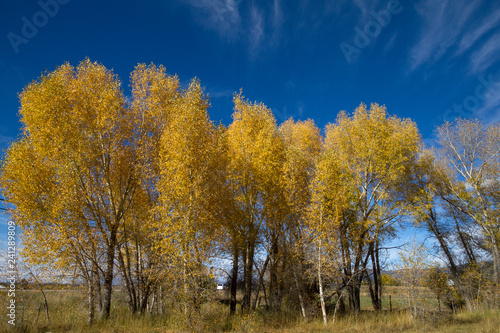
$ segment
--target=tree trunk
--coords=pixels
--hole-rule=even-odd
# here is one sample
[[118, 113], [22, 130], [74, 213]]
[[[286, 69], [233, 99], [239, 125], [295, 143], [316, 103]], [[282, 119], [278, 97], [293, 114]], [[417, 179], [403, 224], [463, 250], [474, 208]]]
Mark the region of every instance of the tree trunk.
[[373, 287], [372, 279], [371, 279], [369, 274], [367, 274], [366, 279], [368, 287], [371, 300], [372, 304], [374, 310], [376, 311], [380, 310], [377, 307], [377, 297]]
[[110, 236], [107, 250], [106, 269], [104, 277], [104, 281], [103, 288], [104, 286], [103, 299], [103, 304], [101, 314], [101, 318], [105, 319], [109, 318], [110, 314], [112, 293], [113, 286], [114, 268], [114, 260], [116, 245], [116, 231], [114, 228], [109, 232], [111, 232]]
[[[259, 298], [259, 297], [260, 290], [261, 286], [265, 294], [265, 288], [263, 285], [263, 280], [266, 269], [267, 271], [267, 266], [269, 262], [270, 258], [269, 254], [268, 256], [267, 256], [262, 269], [259, 273], [259, 278], [258, 287], [256, 293], [254, 297], [254, 301], [252, 306], [252, 310], [256, 310], [255, 309], [257, 305], [257, 302]], [[257, 265], [256, 268], [258, 269]], [[267, 301], [266, 304], [267, 306]]]
[[280, 306], [278, 279], [278, 253], [279, 249], [278, 248], [278, 244], [276, 236], [273, 236], [270, 256], [271, 261], [270, 272], [270, 282], [269, 286], [270, 300], [270, 305], [271, 311], [275, 311], [279, 310]]
[[360, 287], [363, 279], [364, 271], [362, 268], [366, 265], [366, 259], [363, 263], [363, 249], [365, 242], [366, 229], [361, 234], [358, 241], [355, 260], [354, 265], [354, 269], [348, 283], [351, 286], [348, 288], [350, 309], [356, 313], [359, 313], [360, 309]]
[[357, 279], [353, 279], [353, 280], [347, 288], [349, 299], [349, 304], [350, 310], [356, 313], [360, 312], [360, 282], [357, 281]]
[[[458, 278], [459, 276], [457, 267], [453, 256], [444, 237], [439, 228], [436, 217], [432, 209], [430, 209], [428, 215], [427, 224], [430, 230], [434, 235], [438, 241], [442, 250], [445, 254], [448, 260], [450, 269], [453, 277]], [[460, 236], [460, 232], [458, 222], [455, 217], [456, 227]]]
[[318, 270], [317, 268], [318, 279], [320, 298], [321, 308], [324, 326], [327, 326], [327, 318], [325, 302], [324, 297], [322, 280], [321, 275], [321, 243], [320, 241], [318, 248]]
[[494, 284], [495, 286], [499, 286], [500, 282], [500, 252], [496, 237], [494, 231], [490, 231], [490, 240], [492, 244], [492, 252], [493, 262], [494, 274], [493, 278]]
[[301, 284], [295, 271], [294, 269], [293, 273], [296, 286], [298, 294], [299, 303], [301, 310], [301, 312], [303, 319], [307, 319], [306, 316], [306, 312], [304, 302], [302, 295], [302, 291]]
[[237, 299], [236, 300], [237, 292], [238, 271], [238, 267], [239, 253], [238, 249], [235, 245], [233, 251], [233, 263], [232, 270], [230, 291], [231, 295], [230, 300], [230, 313], [231, 315], [235, 313], [236, 309]]
[[94, 294], [95, 296], [94, 289], [94, 282], [92, 278], [88, 283], [88, 302], [89, 306], [88, 315], [88, 325], [92, 325], [94, 320], [95, 314], [95, 303]]
[[372, 256], [372, 261], [374, 260], [373, 266], [374, 274], [374, 288], [375, 288], [374, 292], [376, 296], [376, 308], [374, 308], [378, 311], [382, 310], [382, 285], [381, 272], [379, 252], [379, 242], [380, 241], [376, 240], [375, 245], [374, 252]]
[[103, 304], [102, 303], [101, 284], [100, 280], [99, 269], [95, 263], [92, 273], [93, 276], [92, 281], [94, 284], [95, 299], [95, 303], [97, 306], [97, 310], [100, 314], [102, 312], [102, 308]]
[[186, 320], [189, 313], [188, 300], [188, 290], [187, 271], [187, 265], [186, 260], [187, 259], [183, 258], [183, 267], [182, 271], [183, 277], [183, 297], [184, 313], [185, 317], [186, 315]]
[[335, 324], [336, 316], [338, 309], [342, 306], [343, 302], [343, 292], [340, 292], [339, 295], [338, 299], [336, 303], [333, 315], [332, 321], [332, 325], [334, 325]]
[[127, 292], [128, 296], [128, 304], [130, 312], [133, 314], [138, 310], [137, 297], [133, 283], [131, 279], [130, 270], [129, 271], [130, 265], [130, 258], [127, 258], [127, 267], [120, 248], [118, 250], [118, 261], [119, 261], [123, 279], [124, 279]]
[[244, 313], [248, 313], [250, 309], [251, 301], [252, 288], [253, 266], [253, 262], [255, 247], [254, 241], [247, 241], [244, 262], [244, 295], [242, 303], [242, 310]]

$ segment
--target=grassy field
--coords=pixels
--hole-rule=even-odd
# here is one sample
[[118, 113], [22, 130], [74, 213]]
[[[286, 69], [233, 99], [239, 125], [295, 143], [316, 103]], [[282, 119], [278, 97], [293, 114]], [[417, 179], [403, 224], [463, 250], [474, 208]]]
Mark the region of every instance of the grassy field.
[[[365, 333], [372, 332], [489, 332], [496, 333], [500, 332], [500, 311], [479, 309], [473, 312], [459, 312], [454, 315], [449, 311], [435, 311], [437, 304], [430, 293], [426, 296], [428, 313], [423, 318], [413, 319], [405, 309], [407, 302], [400, 287], [387, 287], [383, 305], [384, 311], [377, 313], [372, 311], [371, 303], [366, 290], [362, 290], [362, 310], [360, 314], [337, 317], [335, 324], [331, 323], [332, 316], [330, 314], [328, 327], [324, 327], [320, 318], [312, 318], [307, 321], [293, 315], [272, 315], [260, 309], [249, 315], [229, 317], [228, 307], [221, 302], [216, 301], [203, 305], [199, 316], [186, 319], [174, 309], [168, 309], [166, 315], [139, 315], [133, 316], [128, 312], [125, 295], [115, 291], [111, 317], [107, 322], [99, 321], [91, 327], [85, 324], [87, 315], [85, 294], [84, 290], [46, 291], [49, 308], [49, 321], [43, 304], [43, 298], [39, 291], [25, 291], [15, 296], [17, 304], [22, 306], [17, 308], [16, 318], [18, 325], [14, 328], [7, 324], [7, 319], [5, 315], [6, 293], [1, 291], [2, 319], [0, 323], [0, 332], [114, 332], [240, 332], [361, 332]], [[388, 295], [392, 296], [393, 311], [389, 312]], [[23, 325], [19, 325], [22, 318]]]

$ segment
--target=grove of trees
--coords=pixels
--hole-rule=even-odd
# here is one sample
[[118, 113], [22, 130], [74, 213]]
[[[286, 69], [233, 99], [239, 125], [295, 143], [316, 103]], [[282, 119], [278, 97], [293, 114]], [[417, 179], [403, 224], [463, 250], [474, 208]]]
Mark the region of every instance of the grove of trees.
[[[119, 79], [112, 71], [87, 59], [75, 67], [66, 63], [26, 86], [20, 96], [21, 136], [8, 148], [1, 166], [0, 185], [10, 213], [22, 230], [23, 260], [32, 267], [44, 267], [82, 280], [88, 289], [88, 320], [91, 324], [97, 315], [104, 319], [110, 316], [113, 281], [121, 280], [131, 313], [164, 312], [174, 308], [189, 318], [196, 315], [213, 294], [214, 274], [223, 271], [230, 286], [230, 313], [248, 313], [255, 310], [263, 293], [266, 310], [273, 312], [291, 311], [304, 318], [320, 314], [327, 324], [326, 302], [334, 297], [339, 311], [359, 313], [361, 284], [367, 284], [374, 311], [382, 309], [384, 262], [387, 244], [411, 223], [435, 239], [436, 249], [466, 306], [471, 306], [481, 297], [470, 276], [488, 281], [497, 294], [500, 281], [500, 124], [487, 125], [475, 120], [459, 119], [436, 128], [436, 143], [425, 148], [415, 122], [390, 115], [383, 105], [359, 105], [353, 113], [342, 112], [321, 131], [312, 120], [300, 121], [289, 119], [278, 126], [271, 110], [262, 104], [248, 101], [241, 92], [233, 94], [234, 112], [230, 126], [218, 125], [209, 118], [210, 99], [196, 78], [185, 88], [161, 66], [138, 64], [130, 77], [130, 96], [125, 96]], [[244, 294], [239, 308], [237, 290]], [[222, 261], [227, 264], [223, 270], [216, 266]]]

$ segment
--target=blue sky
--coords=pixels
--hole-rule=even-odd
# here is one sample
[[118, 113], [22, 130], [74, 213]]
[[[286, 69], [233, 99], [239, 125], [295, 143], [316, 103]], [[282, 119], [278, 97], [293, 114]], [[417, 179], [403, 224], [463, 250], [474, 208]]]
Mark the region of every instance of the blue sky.
[[[390, 113], [416, 121], [425, 140], [430, 140], [436, 126], [459, 115], [465, 118], [478, 118], [488, 123], [500, 120], [500, 16], [500, 2], [484, 0], [336, 0], [263, 1], [225, 0], [156, 0], [128, 1], [62, 0], [0, 1], [0, 147], [4, 148], [19, 135], [18, 109], [19, 105], [17, 95], [23, 87], [46, 70], [50, 71], [67, 61], [74, 65], [86, 57], [112, 68], [123, 81], [123, 89], [127, 94], [129, 74], [138, 62], [164, 64], [169, 74], [177, 74], [185, 85], [195, 76], [199, 78], [212, 98], [211, 119], [229, 124], [232, 111], [231, 95], [241, 88], [249, 99], [263, 102], [273, 110], [279, 123], [289, 116], [299, 119], [311, 118], [321, 127], [334, 120], [340, 110], [351, 111], [362, 102], [385, 104]], [[0, 237], [5, 238], [6, 224], [0, 220]]]

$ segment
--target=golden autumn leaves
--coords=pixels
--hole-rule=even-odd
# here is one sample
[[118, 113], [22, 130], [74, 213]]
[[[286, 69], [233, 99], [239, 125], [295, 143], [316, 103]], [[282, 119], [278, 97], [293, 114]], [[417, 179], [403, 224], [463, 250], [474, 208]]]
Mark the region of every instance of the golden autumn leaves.
[[[75, 69], [67, 63], [27, 86], [21, 95], [21, 120], [23, 124], [23, 137], [9, 149], [2, 171], [4, 194], [16, 207], [13, 214], [24, 231], [25, 256], [34, 264], [51, 264], [57, 261], [59, 270], [76, 266], [89, 286], [90, 321], [94, 304], [104, 317], [109, 316], [110, 298], [116, 260], [126, 283], [131, 311], [141, 311], [141, 299], [150, 297], [143, 289], [153, 290], [166, 281], [175, 281], [176, 289], [170, 291], [182, 299], [186, 313], [196, 308], [199, 296], [198, 291], [211, 259], [230, 252], [236, 264], [231, 274], [238, 276], [238, 261], [242, 262], [244, 291], [243, 308], [247, 312], [254, 306], [252, 296], [257, 252], [266, 255], [270, 274], [271, 306], [279, 308], [283, 282], [289, 271], [294, 271], [297, 287], [301, 288], [307, 254], [297, 246], [305, 246], [305, 226], [312, 236], [328, 238], [346, 216], [347, 209], [360, 206], [362, 214], [348, 223], [361, 223], [363, 228], [347, 226], [345, 232], [356, 229], [352, 241], [358, 242], [363, 253], [373, 229], [367, 222], [382, 217], [378, 202], [384, 199], [384, 191], [397, 180], [397, 173], [418, 149], [419, 137], [414, 124], [387, 117], [385, 109], [375, 104], [369, 111], [362, 104], [352, 119], [345, 114], [340, 114], [336, 125], [327, 126], [325, 141], [312, 121], [296, 122], [289, 120], [278, 127], [270, 110], [265, 105], [247, 102], [241, 94], [235, 94], [233, 122], [227, 128], [214, 126], [208, 115], [209, 102], [198, 81], [192, 81], [189, 87], [182, 89], [176, 76], [167, 76], [163, 67], [139, 65], [131, 75], [131, 98], [126, 100], [117, 77], [102, 65], [85, 60]], [[259, 273], [262, 281], [266, 266]]]
[[84, 59], [77, 68], [65, 64], [28, 85], [20, 95], [23, 136], [9, 148], [3, 163], [0, 180], [4, 195], [15, 207], [11, 213], [23, 230], [24, 255], [32, 265], [52, 265], [59, 270], [76, 272], [88, 285], [90, 323], [98, 310], [103, 318], [109, 317], [112, 291], [117, 266], [127, 293], [130, 311], [144, 312], [151, 302], [161, 302], [168, 294], [188, 317], [196, 312], [209, 295], [213, 259], [230, 256], [233, 266], [228, 275], [232, 282], [230, 312], [236, 310], [236, 283], [241, 280], [243, 291], [242, 312], [255, 309], [259, 290], [268, 291], [269, 307], [277, 312], [285, 302], [297, 302], [305, 318], [307, 302], [305, 283], [328, 275], [329, 287], [340, 293], [346, 290], [350, 310], [360, 310], [359, 290], [362, 281], [368, 280], [374, 309], [380, 309], [382, 292], [380, 252], [383, 242], [393, 235], [400, 217], [411, 210], [425, 216], [426, 210], [414, 202], [427, 202], [408, 182], [417, 169], [427, 174], [421, 151], [421, 139], [415, 122], [388, 116], [385, 107], [375, 104], [368, 108], [362, 103], [351, 116], [343, 112], [322, 133], [311, 120], [295, 122], [292, 118], [278, 126], [272, 112], [264, 105], [247, 101], [241, 93], [234, 95], [233, 121], [228, 127], [215, 125], [208, 116], [209, 101], [199, 81], [193, 80], [188, 87], [182, 88], [177, 77], [167, 75], [164, 67], [138, 65], [130, 76], [131, 96], [126, 99], [117, 76], [101, 65]]

